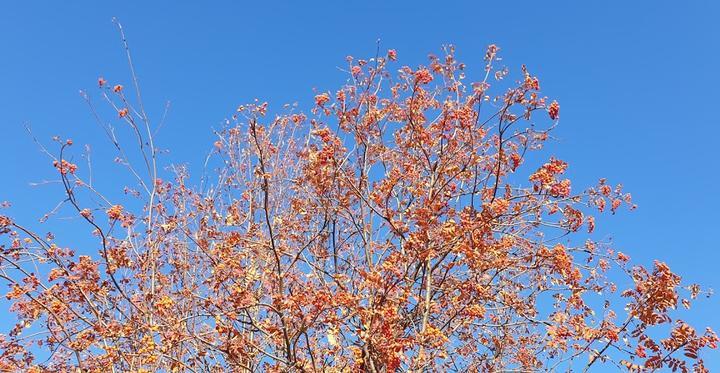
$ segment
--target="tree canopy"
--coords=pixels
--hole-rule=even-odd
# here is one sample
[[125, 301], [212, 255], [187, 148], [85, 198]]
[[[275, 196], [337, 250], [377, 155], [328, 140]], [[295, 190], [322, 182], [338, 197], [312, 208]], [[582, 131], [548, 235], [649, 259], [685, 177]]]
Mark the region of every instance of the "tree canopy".
[[[691, 300], [705, 293], [697, 284], [683, 284], [664, 262], [655, 262], [651, 269], [632, 264], [629, 256], [592, 237], [596, 215], [634, 207], [629, 194], [603, 178], [592, 186], [575, 186], [564, 174], [569, 164], [557, 158], [540, 159], [537, 151], [547, 144], [560, 117], [560, 104], [540, 94], [540, 80], [523, 66], [517, 75], [498, 65], [498, 47], [490, 45], [476, 81], [469, 80], [451, 45], [419, 67], [402, 66], [394, 49], [366, 59], [347, 58], [347, 83], [333, 92], [319, 92], [308, 110], [288, 105], [272, 113], [267, 103], [258, 101], [239, 107], [217, 134], [201, 185], [192, 182], [187, 167], [166, 165], [152, 139], [157, 124], [147, 117], [128, 50], [132, 79], [125, 86], [99, 78], [99, 97], [117, 113], [114, 119], [96, 118], [118, 155], [117, 161], [135, 180], [123, 201], [97, 190], [88, 176], [91, 170], [69, 161], [76, 149], [71, 140], [56, 139], [57, 146], [47, 151], [63, 184], [63, 211], [71, 211], [95, 238], [96, 246], [79, 254], [76, 247], [59, 247], [51, 234], [37, 234], [12, 217], [0, 216], [0, 278], [11, 287], [6, 296], [18, 321], [0, 340], [0, 371], [280, 371], [325, 372], [526, 371], [615, 366], [634, 371], [662, 369], [705, 371], [699, 352], [716, 346], [718, 338], [710, 329], [697, 330], [679, 319], [679, 304], [689, 309]], [[127, 130], [137, 141], [122, 144], [114, 134]], [[93, 114], [96, 106], [86, 93]]]

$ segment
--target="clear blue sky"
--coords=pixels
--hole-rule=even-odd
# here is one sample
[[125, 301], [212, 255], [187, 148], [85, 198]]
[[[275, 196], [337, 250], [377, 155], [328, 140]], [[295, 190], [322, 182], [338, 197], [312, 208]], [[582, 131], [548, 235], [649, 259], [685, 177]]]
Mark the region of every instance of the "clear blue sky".
[[[49, 161], [36, 148], [22, 126], [29, 121], [42, 141], [55, 134], [99, 147], [107, 144], [78, 94], [79, 89], [95, 90], [97, 76], [127, 84], [127, 72], [112, 16], [118, 17], [126, 28], [151, 117], [159, 118], [165, 99], [173, 102], [168, 122], [159, 135], [160, 146], [173, 149], [165, 160], [199, 166], [213, 139], [211, 131], [238, 105], [257, 97], [276, 106], [296, 101], [308, 108], [315, 88], [322, 91], [337, 88], [346, 77], [335, 68], [343, 65], [345, 55], [372, 56], [378, 37], [384, 48], [396, 48], [402, 63], [415, 65], [426, 62], [425, 56], [452, 42], [470, 67], [479, 66], [486, 44], [498, 43], [505, 63], [516, 71], [523, 62], [540, 77], [544, 93], [558, 99], [562, 107], [562, 119], [550, 152], [570, 162], [576, 186], [593, 184], [602, 175], [625, 185], [640, 209], [598, 221], [598, 235], [612, 237], [616, 246], [637, 261], [649, 265], [654, 257], [666, 261], [689, 282], [699, 282], [720, 291], [720, 231], [718, 227], [720, 158], [716, 149], [720, 133], [717, 92], [720, 85], [720, 3], [716, 1], [560, 1], [466, 2], [376, 1], [278, 2], [206, 2], [136, 1], [109, 2], [87, 1], [50, 2], [32, 7], [30, 1], [7, 1], [0, 4], [0, 126], [2, 130], [0, 199], [13, 202], [12, 215], [40, 229], [37, 211], [50, 210], [61, 194], [58, 186], [30, 188], [28, 183], [54, 177]], [[720, 295], [697, 303], [690, 321], [720, 329]], [[714, 350], [705, 359], [711, 368], [720, 368], [720, 355]], [[108, 179], [119, 169], [106, 168], [95, 177]], [[100, 148], [97, 163], [107, 162]]]

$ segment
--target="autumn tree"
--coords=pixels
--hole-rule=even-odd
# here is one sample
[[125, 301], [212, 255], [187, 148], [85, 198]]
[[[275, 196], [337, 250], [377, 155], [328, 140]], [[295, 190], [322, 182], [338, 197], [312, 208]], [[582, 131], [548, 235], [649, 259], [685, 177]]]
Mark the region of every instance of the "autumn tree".
[[[677, 318], [677, 308], [704, 293], [698, 285], [687, 285], [661, 261], [648, 268], [631, 264], [628, 256], [593, 238], [594, 215], [633, 207], [629, 194], [604, 179], [584, 190], [563, 176], [569, 164], [557, 158], [537, 159], [560, 116], [560, 104], [541, 95], [539, 79], [523, 66], [515, 76], [498, 64], [498, 47], [490, 45], [477, 71], [456, 60], [451, 46], [419, 68], [401, 65], [394, 49], [367, 59], [347, 58], [347, 84], [335, 91], [317, 94], [309, 111], [287, 106], [273, 113], [264, 101], [240, 106], [217, 134], [203, 186], [191, 185], [188, 168], [164, 164], [152, 136], [157, 125], [146, 116], [129, 51], [124, 43], [132, 76], [125, 86], [99, 78], [99, 93], [84, 96], [123, 166], [135, 180], [124, 201], [115, 193], [102, 194], [88, 179], [89, 170], [70, 161], [77, 152], [71, 140], [59, 140], [47, 152], [62, 184], [62, 211], [74, 214], [96, 244], [91, 250], [58, 246], [51, 235], [36, 233], [11, 217], [0, 216], [0, 277], [9, 287], [6, 295], [17, 323], [0, 338], [0, 371], [380, 372], [585, 370], [595, 367], [639, 371], [663, 369], [705, 371], [700, 351], [715, 347], [718, 339], [710, 329], [698, 330]], [[92, 98], [98, 96], [117, 113], [115, 118], [101, 118]], [[123, 145], [114, 134], [125, 130], [137, 140]], [[470, 83], [466, 70], [480, 77]]]

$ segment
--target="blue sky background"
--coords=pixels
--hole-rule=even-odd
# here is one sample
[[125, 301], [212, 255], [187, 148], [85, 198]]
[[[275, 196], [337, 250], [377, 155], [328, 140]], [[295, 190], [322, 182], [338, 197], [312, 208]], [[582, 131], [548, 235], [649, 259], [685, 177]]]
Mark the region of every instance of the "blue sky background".
[[[158, 136], [159, 146], [172, 149], [165, 162], [186, 162], [198, 170], [213, 140], [212, 131], [239, 105], [260, 97], [275, 107], [296, 101], [306, 108], [311, 104], [314, 90], [334, 90], [347, 78], [338, 70], [347, 55], [371, 57], [379, 37], [383, 49], [396, 48], [401, 64], [425, 64], [427, 54], [450, 42], [457, 46], [459, 59], [478, 70], [487, 44], [498, 43], [505, 63], [517, 74], [522, 63], [541, 78], [543, 92], [561, 102], [561, 122], [549, 152], [570, 162], [575, 187], [594, 184], [599, 176], [623, 183], [639, 206], [637, 211], [598, 220], [597, 237], [612, 237], [616, 247], [640, 263], [651, 264], [654, 257], [666, 261], [688, 282], [697, 282], [720, 290], [720, 238], [718, 225], [720, 169], [717, 145], [720, 134], [717, 91], [720, 86], [720, 3], [715, 1], [495, 2], [377, 2], [373, 1], [323, 2], [207, 2], [200, 6], [172, 1], [54, 2], [7, 1], [0, 4], [0, 157], [3, 167], [0, 199], [13, 202], [10, 215], [43, 232], [36, 220], [62, 198], [59, 185], [30, 188], [29, 183], [55, 177], [48, 158], [39, 152], [22, 126], [29, 121], [37, 137], [47, 143], [53, 134], [73, 138], [77, 144], [91, 143], [94, 147], [97, 180], [104, 180], [107, 192], [120, 168], [112, 166], [107, 142], [78, 94], [79, 88], [95, 92], [97, 76], [104, 76], [109, 82], [129, 85], [126, 65], [112, 17], [118, 17], [126, 29], [151, 117], [158, 120], [166, 99], [173, 102], [167, 123]], [[720, 330], [720, 295], [697, 303], [689, 320]], [[706, 355], [709, 368], [720, 368], [717, 350]], [[64, 231], [57, 239], [75, 243], [74, 231]], [[0, 315], [0, 324], [9, 321], [6, 315]]]

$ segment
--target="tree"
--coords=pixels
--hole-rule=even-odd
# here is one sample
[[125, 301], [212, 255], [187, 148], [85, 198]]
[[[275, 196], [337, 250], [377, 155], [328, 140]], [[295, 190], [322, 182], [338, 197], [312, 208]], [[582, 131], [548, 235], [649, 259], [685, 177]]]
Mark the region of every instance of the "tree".
[[648, 269], [630, 264], [628, 256], [590, 238], [595, 224], [592, 214], [633, 206], [629, 195], [601, 178], [597, 185], [578, 192], [563, 175], [568, 163], [552, 158], [537, 168], [524, 165], [548, 139], [559, 118], [559, 104], [540, 95], [539, 80], [523, 66], [519, 80], [510, 84], [507, 69], [496, 67], [498, 47], [488, 47], [481, 81], [466, 84], [465, 65], [456, 61], [452, 46], [420, 68], [398, 67], [394, 50], [367, 60], [348, 58], [348, 83], [335, 92], [316, 94], [314, 107], [305, 114], [292, 107], [270, 116], [266, 102], [240, 106], [218, 135], [210, 162], [212, 187], [194, 187], [184, 166], [163, 171], [152, 136], [154, 128], [144, 110], [125, 37], [134, 93], [99, 78], [100, 94], [118, 115], [116, 119], [136, 137], [138, 167], [114, 135], [116, 130], [98, 119], [118, 153], [119, 161], [137, 181], [130, 198], [142, 201], [144, 208], [132, 210], [133, 201], [118, 202], [96, 190], [80, 167], [68, 160], [72, 142], [57, 139], [59, 151], [51, 156], [63, 186], [65, 211], [72, 211], [95, 237], [97, 254], [83, 255], [55, 244], [51, 235], [37, 235], [10, 217], [0, 216], [2, 280], [7, 283], [17, 324], [0, 341], [0, 369], [12, 371], [368, 371], [523, 371], [589, 368], [609, 363], [630, 370], [674, 369], [704, 371], [700, 350], [716, 347], [718, 337], [709, 329], [700, 333], [674, 315], [676, 306], [705, 293], [696, 285], [687, 286], [661, 261]]

